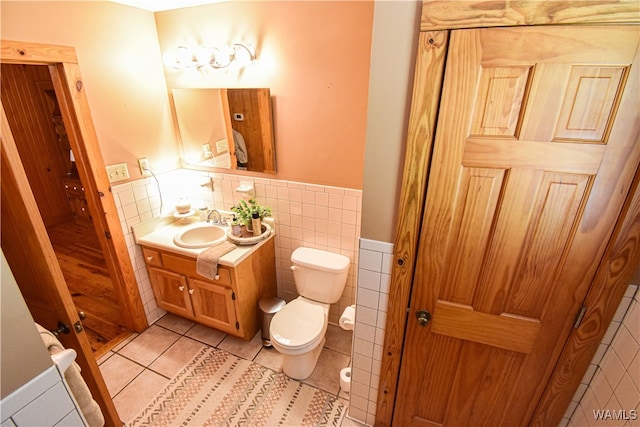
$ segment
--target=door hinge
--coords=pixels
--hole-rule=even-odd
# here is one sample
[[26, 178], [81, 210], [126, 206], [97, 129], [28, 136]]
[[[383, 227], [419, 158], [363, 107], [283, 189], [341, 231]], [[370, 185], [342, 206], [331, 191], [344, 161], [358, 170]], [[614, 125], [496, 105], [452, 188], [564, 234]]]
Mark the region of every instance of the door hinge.
[[104, 233], [106, 238], [108, 239], [112, 239], [110, 238], [112, 237], [110, 232], [109, 231], [105, 231], [105, 233]]
[[238, 331], [240, 328], [239, 322], [237, 321], [236, 320], [235, 326]]
[[231, 298], [234, 302], [236, 298], [235, 294], [236, 293], [232, 291], [232, 292]]
[[581, 306], [580, 310], [577, 315], [574, 324], [574, 328], [577, 329], [580, 325], [587, 310], [587, 307], [583, 305], [584, 306]]

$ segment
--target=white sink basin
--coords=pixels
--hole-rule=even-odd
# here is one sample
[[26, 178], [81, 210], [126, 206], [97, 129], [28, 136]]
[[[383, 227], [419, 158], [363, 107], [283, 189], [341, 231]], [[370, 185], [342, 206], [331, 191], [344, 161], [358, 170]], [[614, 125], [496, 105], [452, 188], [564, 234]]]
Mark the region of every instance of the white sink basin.
[[193, 249], [213, 246], [226, 240], [227, 236], [226, 229], [218, 226], [207, 223], [200, 223], [178, 233], [174, 236], [174, 243], [178, 246], [185, 248], [189, 248]]

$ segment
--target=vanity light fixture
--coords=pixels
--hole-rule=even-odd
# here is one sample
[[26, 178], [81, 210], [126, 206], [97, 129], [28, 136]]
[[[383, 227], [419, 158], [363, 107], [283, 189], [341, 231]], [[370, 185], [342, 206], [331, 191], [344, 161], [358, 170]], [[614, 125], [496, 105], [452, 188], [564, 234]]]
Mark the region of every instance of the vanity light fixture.
[[178, 46], [175, 51], [165, 55], [164, 62], [168, 67], [180, 70], [193, 69], [200, 69], [207, 66], [216, 69], [220, 69], [228, 67], [235, 62], [242, 68], [252, 62], [256, 57], [251, 45], [243, 43], [233, 43], [232, 45], [213, 47], [199, 47], [194, 49], [184, 46]]

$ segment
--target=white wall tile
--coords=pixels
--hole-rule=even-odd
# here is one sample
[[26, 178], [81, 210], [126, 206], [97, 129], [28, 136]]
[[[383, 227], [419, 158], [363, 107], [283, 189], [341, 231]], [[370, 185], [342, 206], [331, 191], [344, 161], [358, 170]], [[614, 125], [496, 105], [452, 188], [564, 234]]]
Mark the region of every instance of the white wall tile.
[[627, 368], [627, 371], [629, 374], [636, 387], [636, 388], [640, 389], [640, 352], [638, 352], [635, 357]]
[[616, 387], [620, 381], [625, 372], [625, 368], [616, 354], [615, 351], [608, 351], [602, 361], [601, 366], [604, 376], [611, 387]]
[[375, 271], [363, 269], [361, 268], [359, 271], [359, 287], [372, 291], [379, 292], [380, 288], [381, 278], [381, 273]]
[[609, 400], [613, 394], [613, 390], [607, 380], [606, 375], [601, 373], [597, 374], [594, 379], [591, 383], [589, 388], [592, 390], [596, 400], [600, 408], [604, 409], [605, 405]]
[[633, 383], [629, 374], [625, 373], [621, 379], [615, 390], [612, 390], [620, 403], [621, 407], [612, 409], [618, 409], [629, 410], [638, 408], [640, 400], [640, 392]]
[[383, 253], [382, 265], [381, 272], [385, 274], [391, 274], [393, 255], [390, 253]]
[[377, 324], [378, 311], [374, 308], [367, 307], [363, 305], [358, 305], [356, 312], [356, 321], [362, 323], [372, 326], [376, 326]]
[[358, 338], [354, 339], [353, 349], [354, 353], [356, 353], [364, 355], [373, 355], [374, 353], [374, 345], [372, 342], [366, 341], [362, 339]]
[[59, 425], [64, 425], [67, 421], [72, 419], [76, 421], [76, 425], [83, 425], [85, 421], [81, 416], [75, 400], [70, 390], [62, 378], [56, 366], [53, 365], [13, 392], [3, 398], [0, 402], [0, 413], [3, 426], [17, 425], [22, 426]]
[[366, 307], [374, 309], [378, 309], [378, 302], [380, 293], [376, 291], [361, 287], [359, 287], [357, 294], [357, 305]]
[[[388, 243], [364, 239], [359, 239], [359, 270], [357, 280], [357, 290], [356, 323], [354, 333], [354, 345], [352, 363], [352, 385], [357, 382], [360, 392], [364, 393], [361, 387], [366, 386], [367, 407], [366, 412], [362, 413], [363, 408], [358, 408], [356, 412], [349, 414], [354, 418], [371, 425], [375, 419], [378, 386], [380, 375], [387, 307], [393, 245]], [[347, 194], [343, 198], [343, 205], [352, 208], [352, 202]], [[363, 405], [359, 399], [358, 404]], [[356, 206], [357, 211], [361, 208]]]
[[379, 252], [365, 249], [360, 249], [359, 268], [369, 270], [375, 272], [382, 272], [382, 262], [383, 254]]
[[[615, 316], [620, 322], [613, 322], [602, 341], [580, 386], [573, 399], [573, 403], [565, 413], [565, 417], [569, 418], [568, 426], [583, 426], [634, 425], [635, 420], [630, 424], [624, 423], [633, 417], [637, 417], [640, 409], [640, 345], [631, 332], [640, 329], [640, 320], [637, 316], [640, 305], [637, 298], [638, 293], [636, 285], [630, 285], [617, 311]], [[624, 417], [622, 419], [596, 419], [596, 411], [608, 411], [610, 416]]]
[[[339, 253], [350, 257], [352, 262], [347, 285], [340, 301], [331, 308], [329, 321], [337, 324], [339, 317], [346, 307], [355, 303], [354, 289], [358, 270], [358, 246], [361, 198], [361, 190], [341, 188], [287, 181], [216, 173], [206, 173], [189, 170], [177, 170], [157, 176], [158, 182], [149, 178], [115, 186], [112, 189], [127, 242], [130, 248], [136, 246], [130, 235], [130, 227], [142, 221], [159, 216], [162, 203], [162, 215], [171, 215], [177, 197], [187, 197], [193, 206], [227, 210], [241, 199], [241, 195], [235, 191], [241, 180], [253, 182], [258, 202], [270, 206], [276, 222], [276, 260], [279, 296], [289, 301], [298, 296], [289, 270], [291, 250], [303, 245]], [[157, 308], [152, 293], [145, 292], [140, 280], [138, 283], [148, 321], [153, 322], [165, 312]], [[149, 282], [144, 263], [135, 263], [136, 275]], [[214, 191], [201, 185], [203, 178], [212, 180]]]
[[[613, 349], [616, 353], [624, 366], [629, 366], [640, 348], [640, 346], [633, 337], [630, 331], [630, 328], [625, 327], [621, 327], [618, 332], [613, 345], [612, 344]], [[638, 328], [638, 324], [636, 324], [632, 329]]]
[[634, 303], [630, 308], [627, 314], [627, 319], [625, 322], [625, 327], [634, 339], [636, 343], [640, 343], [640, 305]]

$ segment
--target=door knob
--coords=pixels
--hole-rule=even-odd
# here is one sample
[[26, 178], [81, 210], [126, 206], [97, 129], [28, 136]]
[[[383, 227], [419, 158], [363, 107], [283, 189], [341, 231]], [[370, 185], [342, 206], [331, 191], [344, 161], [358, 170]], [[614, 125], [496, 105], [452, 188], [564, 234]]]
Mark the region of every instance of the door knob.
[[420, 310], [416, 311], [416, 317], [418, 322], [420, 326], [424, 327], [427, 326], [430, 322], [431, 318], [431, 314], [429, 311], [425, 310]]
[[57, 337], [61, 334], [69, 334], [70, 332], [70, 327], [61, 321], [60, 320], [57, 324], [57, 329], [55, 330], [51, 330], [52, 333]]

